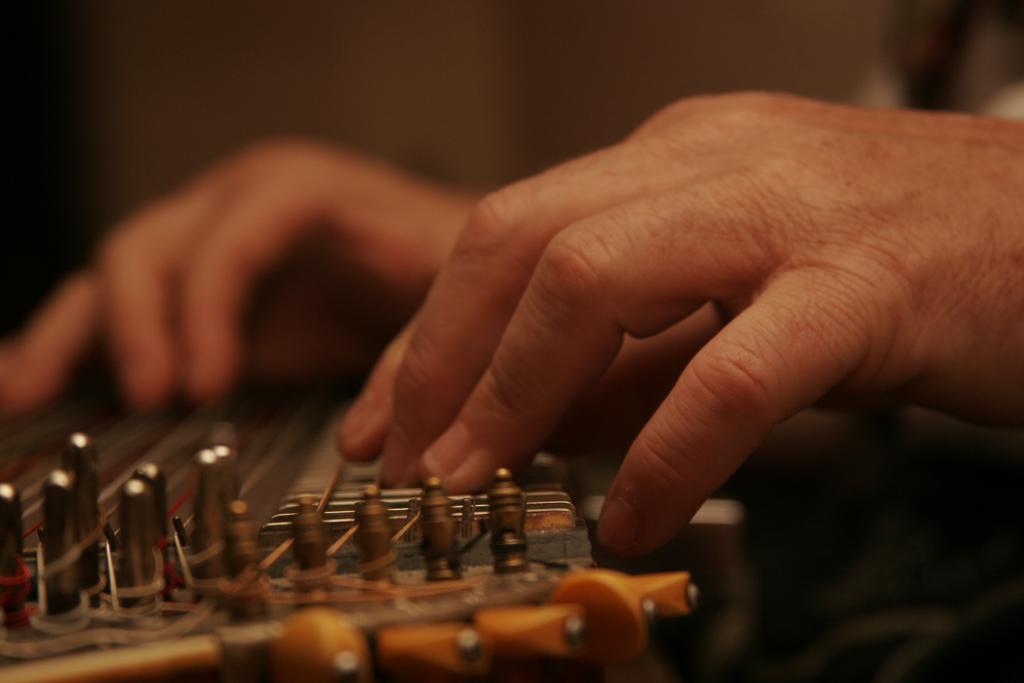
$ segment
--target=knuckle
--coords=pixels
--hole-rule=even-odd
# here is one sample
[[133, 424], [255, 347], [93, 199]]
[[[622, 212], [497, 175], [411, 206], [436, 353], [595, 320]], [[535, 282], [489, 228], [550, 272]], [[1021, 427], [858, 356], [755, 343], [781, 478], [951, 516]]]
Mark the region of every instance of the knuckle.
[[792, 100], [791, 96], [779, 93], [764, 91], [751, 90], [742, 91], [723, 97], [722, 101], [734, 109], [750, 111], [763, 110], [769, 110], [777, 107], [783, 103]]
[[298, 136], [280, 136], [252, 142], [234, 156], [229, 165], [237, 175], [260, 175], [270, 172], [277, 172], [284, 166], [293, 166], [326, 157], [324, 145]]
[[691, 365], [691, 372], [703, 399], [702, 403], [717, 417], [747, 416], [751, 418], [774, 414], [775, 408], [773, 398], [777, 393], [772, 389], [776, 383], [767, 363], [752, 350], [733, 344], [728, 347], [712, 351]]
[[155, 252], [154, 242], [159, 236], [152, 226], [164, 226], [164, 218], [171, 215], [176, 201], [174, 197], [165, 197], [137, 211], [112, 230], [102, 241], [96, 251], [95, 260], [101, 270], [123, 267], [126, 260], [143, 258], [148, 254]]
[[97, 251], [96, 260], [99, 269], [105, 273], [119, 269], [128, 259], [137, 258], [142, 245], [142, 241], [135, 230], [121, 228], [116, 230], [101, 243]]
[[716, 98], [716, 96], [693, 96], [678, 100], [660, 109], [643, 122], [631, 137], [638, 137], [651, 133], [659, 131], [703, 113]]
[[788, 107], [793, 98], [775, 93], [756, 91], [747, 91], [723, 96], [709, 112], [714, 118], [717, 124], [730, 130], [741, 129], [763, 129], [767, 124], [778, 120], [778, 114]]
[[518, 208], [519, 202], [513, 191], [503, 190], [488, 195], [478, 202], [471, 213], [465, 229], [459, 241], [457, 250], [460, 254], [475, 257], [492, 255], [503, 250], [508, 244], [514, 233], [514, 229], [518, 221], [519, 212]]
[[282, 156], [286, 156], [305, 151], [313, 145], [309, 142], [297, 137], [287, 136], [279, 136], [259, 140], [250, 144], [242, 149], [239, 155], [240, 160], [261, 161], [274, 160]]
[[661, 130], [684, 122], [708, 120], [729, 126], [741, 126], [760, 125], [767, 114], [777, 110], [793, 100], [792, 96], [777, 93], [758, 91], [742, 91], [720, 95], [706, 95], [683, 98], [661, 109], [644, 122], [636, 132], [633, 137]]
[[552, 241], [544, 252], [539, 263], [536, 278], [538, 286], [549, 295], [573, 299], [590, 296], [601, 287], [606, 269], [606, 259], [603, 254], [604, 248], [601, 242], [588, 233], [563, 232]]

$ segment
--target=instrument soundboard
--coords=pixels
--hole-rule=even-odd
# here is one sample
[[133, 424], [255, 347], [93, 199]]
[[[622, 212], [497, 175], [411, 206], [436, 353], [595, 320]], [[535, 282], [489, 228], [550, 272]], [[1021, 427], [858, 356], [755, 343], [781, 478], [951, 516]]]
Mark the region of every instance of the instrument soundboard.
[[379, 489], [374, 465], [344, 461], [335, 450], [333, 428], [343, 403], [331, 393], [283, 394], [250, 392], [217, 405], [199, 409], [125, 415], [96, 398], [70, 400], [32, 418], [0, 422], [0, 663], [4, 681], [240, 681], [503, 680], [600, 680], [602, 665], [631, 659], [643, 651], [651, 619], [690, 613], [698, 593], [687, 572], [632, 576], [594, 568], [586, 528], [572, 500], [561, 490], [556, 462], [543, 456], [520, 478], [498, 469], [490, 488], [474, 495], [448, 495], [439, 479], [427, 480], [423, 488]]

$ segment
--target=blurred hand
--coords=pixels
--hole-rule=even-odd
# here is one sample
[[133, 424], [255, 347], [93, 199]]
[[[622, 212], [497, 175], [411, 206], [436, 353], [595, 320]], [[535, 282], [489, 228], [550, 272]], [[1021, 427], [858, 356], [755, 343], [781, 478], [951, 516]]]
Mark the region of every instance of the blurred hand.
[[[712, 491], [726, 480], [778, 422], [821, 400], [849, 405], [905, 400], [994, 424], [1024, 423], [1024, 125], [961, 115], [866, 110], [774, 95], [749, 94], [684, 100], [660, 112], [625, 141], [494, 193], [478, 204], [414, 322], [381, 359], [368, 386], [369, 399], [360, 400], [341, 429], [342, 446], [365, 458], [383, 445], [383, 477], [395, 483], [438, 473], [456, 490], [482, 486], [498, 465], [522, 467], [569, 411], [580, 417], [579, 405], [600, 405], [601, 421], [622, 415], [639, 429], [607, 498], [598, 534], [606, 545], [620, 552], [644, 552], [669, 539]], [[620, 388], [634, 368], [642, 368], [648, 387]]]
[[18, 336], [0, 346], [0, 411], [17, 412], [33, 408], [55, 397], [96, 342], [105, 341], [125, 399], [135, 407], [152, 407], [182, 389], [195, 401], [215, 398], [225, 393], [242, 374], [262, 379], [292, 381], [328, 373], [365, 370], [419, 303], [473, 205], [469, 198], [406, 175], [394, 169], [324, 145], [295, 141], [261, 143], [215, 166], [179, 192], [151, 204], [110, 232], [91, 268], [68, 277]]

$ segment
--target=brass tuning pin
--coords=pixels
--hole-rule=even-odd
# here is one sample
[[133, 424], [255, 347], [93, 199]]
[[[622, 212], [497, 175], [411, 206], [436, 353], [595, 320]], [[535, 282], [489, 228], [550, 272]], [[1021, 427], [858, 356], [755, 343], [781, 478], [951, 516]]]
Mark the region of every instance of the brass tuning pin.
[[158, 538], [167, 536], [168, 528], [166, 492], [166, 480], [164, 474], [156, 464], [150, 463], [144, 463], [135, 470], [132, 478], [145, 482], [151, 489], [153, 500], [153, 517], [156, 533]]
[[238, 460], [237, 449], [232, 445], [225, 443], [218, 443], [211, 449], [222, 462], [225, 470], [226, 486], [229, 498], [233, 500], [239, 497], [241, 493], [240, 481], [238, 475]]
[[260, 617], [265, 611], [265, 604], [261, 590], [262, 573], [258, 570], [261, 558], [258, 540], [258, 528], [249, 513], [248, 505], [243, 501], [234, 499], [229, 506], [229, 519], [226, 536], [226, 561], [228, 572], [237, 585], [226, 597], [233, 616], [242, 619]]
[[526, 538], [524, 529], [525, 513], [523, 492], [513, 479], [510, 470], [500, 467], [496, 472], [494, 481], [487, 494], [489, 509], [488, 527], [490, 534], [490, 545], [494, 561], [494, 571], [499, 574], [526, 571], [528, 567]]
[[458, 560], [456, 536], [456, 524], [451, 509], [451, 503], [443, 488], [439, 477], [430, 477], [423, 490], [420, 508], [420, 524], [422, 532], [424, 552], [427, 570], [427, 581], [459, 579], [461, 575]]
[[326, 535], [324, 529], [322, 516], [317, 510], [313, 497], [309, 495], [303, 495], [298, 500], [297, 511], [293, 522], [294, 554], [299, 567], [304, 570], [318, 569], [326, 563]]
[[90, 596], [90, 601], [93, 606], [98, 606], [101, 581], [99, 567], [99, 548], [98, 543], [100, 535], [99, 522], [100, 516], [98, 502], [99, 491], [96, 448], [90, 437], [78, 431], [70, 436], [61, 457], [61, 468], [73, 475], [74, 514], [72, 518], [76, 542], [82, 544], [79, 571], [80, 588]]
[[373, 581], [390, 581], [394, 556], [391, 544], [391, 531], [387, 506], [381, 498], [380, 488], [375, 485], [369, 485], [364, 490], [362, 499], [357, 506], [355, 518], [358, 525], [355, 535], [355, 539], [360, 551], [360, 572], [363, 579]]
[[328, 560], [326, 556], [327, 541], [322, 514], [318, 511], [313, 496], [303, 494], [298, 501], [298, 509], [292, 522], [293, 542], [293, 549], [296, 565], [285, 572], [295, 584], [296, 590], [302, 597], [302, 602], [307, 603], [321, 602], [326, 597], [330, 576], [333, 572], [327, 568]]

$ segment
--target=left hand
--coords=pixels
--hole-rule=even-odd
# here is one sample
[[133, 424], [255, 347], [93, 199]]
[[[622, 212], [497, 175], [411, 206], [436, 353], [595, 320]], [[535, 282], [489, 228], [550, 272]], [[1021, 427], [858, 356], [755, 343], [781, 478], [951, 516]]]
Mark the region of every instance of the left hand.
[[[367, 387], [376, 400], [358, 402], [341, 428], [342, 446], [353, 455], [368, 457], [383, 443], [382, 478], [404, 484], [422, 473], [441, 474], [452, 489], [476, 488], [487, 481], [496, 466], [523, 466], [588, 388], [639, 363], [676, 383], [651, 389], [668, 393], [635, 438], [608, 497], [599, 530], [603, 543], [620, 552], [644, 552], [669, 539], [780, 421], [824, 399], [854, 405], [903, 400], [994, 423], [1024, 425], [1024, 126], [971, 116], [857, 109], [780, 96], [755, 94], [684, 100], [659, 113], [624, 142], [498, 191], [478, 205], [417, 316], [379, 363]], [[628, 413], [633, 394], [623, 393], [619, 406]], [[355, 424], [374, 427], [351, 439]]]

